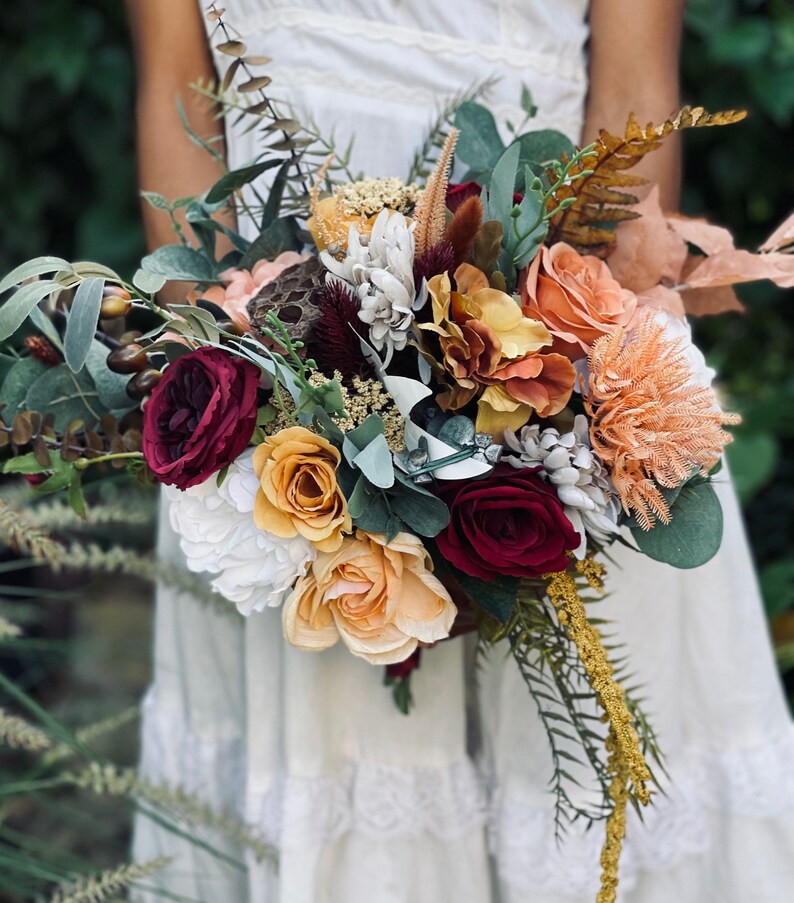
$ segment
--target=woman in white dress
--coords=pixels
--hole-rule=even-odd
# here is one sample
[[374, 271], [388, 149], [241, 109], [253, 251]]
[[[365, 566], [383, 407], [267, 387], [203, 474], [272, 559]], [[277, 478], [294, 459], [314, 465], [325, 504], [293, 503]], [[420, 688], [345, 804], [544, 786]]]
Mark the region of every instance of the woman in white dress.
[[[408, 718], [396, 712], [378, 670], [337, 647], [314, 657], [285, 645], [278, 611], [269, 610], [244, 620], [216, 613], [190, 598], [162, 589], [158, 594], [154, 682], [144, 705], [142, 771], [147, 778], [190, 789], [218, 808], [236, 811], [281, 852], [278, 872], [217, 837], [208, 838], [215, 854], [141, 817], [136, 828], [135, 857], [176, 856], [158, 885], [178, 898], [223, 903], [571, 903], [595, 898], [601, 832], [572, 830], [562, 847], [555, 844], [547, 739], [513, 662], [494, 652], [476, 682], [466, 639], [443, 642], [428, 652], [414, 678], [415, 707]], [[271, 56], [272, 94], [310, 113], [325, 132], [334, 127], [340, 147], [355, 133], [352, 168], [373, 175], [404, 175], [439, 105], [465, 87], [499, 75], [488, 101], [500, 122], [521, 120], [520, 85], [527, 84], [539, 109], [536, 126], [558, 128], [576, 141], [603, 126], [619, 129], [632, 109], [641, 120], [662, 119], [676, 107], [681, 0], [594, 0], [589, 11], [589, 62], [587, 0], [335, 0], [227, 0], [225, 16], [254, 53]], [[644, 683], [671, 779], [665, 796], [658, 797], [642, 824], [630, 814], [619, 899], [625, 903], [785, 903], [794, 890], [794, 738], [776, 676], [741, 520], [727, 477], [719, 485], [726, 516], [724, 547], [713, 561], [697, 571], [678, 572], [621, 549], [611, 570], [608, 609]], [[197, 0], [129, 0], [139, 72], [139, 147], [141, 186], [174, 197], [200, 192], [218, 176], [210, 159], [184, 138], [173, 101], [181, 95], [198, 130], [212, 131], [212, 115], [185, 90], [185, 84], [213, 70]], [[677, 200], [677, 150], [673, 145], [649, 162], [645, 173], [659, 181], [667, 208]], [[227, 136], [229, 164], [239, 167], [255, 154], [255, 134]], [[162, 517], [160, 554], [180, 563], [178, 542]], [[146, 214], [151, 244], [169, 243], [168, 224]]]

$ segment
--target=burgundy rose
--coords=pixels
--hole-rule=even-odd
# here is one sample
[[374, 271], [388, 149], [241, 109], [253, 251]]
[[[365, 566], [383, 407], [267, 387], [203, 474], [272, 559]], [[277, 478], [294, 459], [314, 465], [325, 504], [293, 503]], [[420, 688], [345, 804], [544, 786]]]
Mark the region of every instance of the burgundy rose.
[[436, 539], [440, 551], [450, 563], [469, 575], [488, 581], [499, 576], [534, 577], [565, 569], [568, 563], [566, 552], [577, 548], [581, 538], [568, 519], [553, 487], [546, 483], [531, 469], [516, 469], [506, 464], [499, 464], [488, 478], [478, 481], [461, 482], [443, 487], [440, 494], [450, 507], [450, 524]]
[[180, 357], [168, 367], [144, 408], [142, 450], [148, 466], [161, 482], [174, 485], [183, 490], [200, 483], [236, 459], [246, 447], [254, 431], [257, 411], [257, 392], [260, 374], [255, 365], [215, 348], [202, 348]]
[[418, 646], [415, 651], [403, 661], [387, 665], [386, 670], [387, 679], [391, 681], [402, 680], [406, 678], [415, 670], [420, 667], [422, 648]]

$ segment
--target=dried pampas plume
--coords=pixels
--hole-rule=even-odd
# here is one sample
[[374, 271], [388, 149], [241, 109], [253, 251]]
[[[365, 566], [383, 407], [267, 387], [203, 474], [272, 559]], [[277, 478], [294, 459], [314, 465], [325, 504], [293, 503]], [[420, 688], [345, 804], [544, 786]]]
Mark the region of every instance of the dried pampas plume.
[[459, 135], [459, 130], [452, 128], [443, 146], [436, 166], [427, 183], [414, 215], [417, 225], [414, 235], [417, 255], [422, 253], [443, 239], [446, 225], [446, 194], [454, 149]]

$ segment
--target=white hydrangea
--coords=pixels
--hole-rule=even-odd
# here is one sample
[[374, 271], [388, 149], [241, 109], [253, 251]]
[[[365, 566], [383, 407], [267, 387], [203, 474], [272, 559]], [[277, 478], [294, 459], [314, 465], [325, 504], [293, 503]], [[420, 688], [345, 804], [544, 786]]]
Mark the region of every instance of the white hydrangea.
[[672, 340], [683, 340], [685, 356], [692, 370], [692, 376], [691, 385], [710, 387], [716, 375], [715, 371], [707, 365], [704, 355], [698, 347], [693, 343], [691, 327], [687, 320], [682, 320], [663, 310], [659, 310], [653, 315], [656, 321], [664, 325], [666, 337]]
[[231, 464], [225, 480], [219, 488], [214, 476], [203, 483], [184, 491], [164, 486], [169, 502], [171, 525], [178, 535], [189, 569], [196, 572], [204, 571], [217, 575], [210, 583], [213, 589], [235, 604], [243, 616], [281, 603], [286, 593], [306, 570], [316, 553], [310, 542], [303, 537], [285, 538], [277, 537], [258, 528], [253, 521], [254, 500], [259, 483], [253, 470], [251, 449]]
[[618, 531], [620, 505], [604, 465], [591, 449], [590, 444], [587, 417], [577, 414], [572, 432], [561, 434], [554, 428], [541, 429], [537, 424], [523, 427], [519, 436], [510, 430], [505, 430], [505, 443], [516, 455], [506, 455], [503, 460], [518, 468], [543, 466], [539, 474], [554, 485], [566, 515], [582, 538], [581, 544], [574, 553], [579, 559], [585, 555], [588, 535], [597, 541], [606, 542]]
[[412, 307], [416, 296], [413, 269], [415, 246], [413, 232], [414, 224], [410, 224], [402, 214], [385, 208], [378, 214], [369, 237], [360, 234], [351, 226], [346, 257], [339, 262], [326, 250], [319, 255], [329, 271], [329, 278], [338, 278], [348, 284], [361, 302], [360, 319], [369, 326], [369, 340], [378, 351], [385, 351], [385, 364], [389, 362], [393, 353], [405, 348], [414, 318]]

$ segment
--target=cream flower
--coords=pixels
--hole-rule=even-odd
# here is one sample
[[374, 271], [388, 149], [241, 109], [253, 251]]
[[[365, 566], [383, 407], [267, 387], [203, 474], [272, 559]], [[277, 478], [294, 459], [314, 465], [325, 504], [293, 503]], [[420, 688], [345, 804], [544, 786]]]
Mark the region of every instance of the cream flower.
[[164, 485], [163, 490], [168, 500], [171, 525], [178, 535], [190, 571], [204, 571], [217, 575], [210, 583], [214, 590], [236, 605], [241, 614], [246, 616], [270, 606], [279, 606], [299, 575], [303, 574], [316, 553], [312, 545], [304, 537], [282, 538], [259, 530], [253, 522], [254, 500], [259, 484], [253, 470], [251, 452], [246, 452], [230, 465], [226, 479], [219, 488], [214, 477], [185, 491]]
[[355, 537], [346, 537], [337, 552], [320, 554], [306, 575], [299, 580], [287, 601], [283, 613], [284, 633], [289, 642], [307, 651], [320, 651], [334, 645], [341, 638], [350, 651], [374, 664], [390, 664], [402, 661], [415, 651], [419, 642], [433, 643], [448, 636], [457, 611], [446, 589], [430, 571], [431, 560], [420, 540], [409, 533], [400, 533], [388, 543], [384, 536], [358, 531]]
[[413, 271], [414, 249], [413, 227], [402, 214], [385, 209], [378, 214], [369, 236], [359, 234], [354, 227], [350, 227], [347, 254], [340, 262], [325, 250], [320, 255], [332, 278], [336, 277], [349, 285], [361, 302], [360, 319], [369, 326], [369, 338], [376, 350], [385, 351], [386, 365], [394, 352], [405, 348], [414, 318], [412, 308], [416, 295]]

